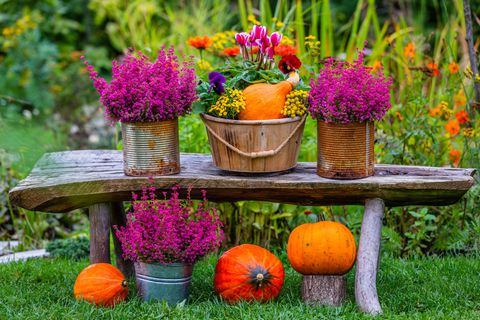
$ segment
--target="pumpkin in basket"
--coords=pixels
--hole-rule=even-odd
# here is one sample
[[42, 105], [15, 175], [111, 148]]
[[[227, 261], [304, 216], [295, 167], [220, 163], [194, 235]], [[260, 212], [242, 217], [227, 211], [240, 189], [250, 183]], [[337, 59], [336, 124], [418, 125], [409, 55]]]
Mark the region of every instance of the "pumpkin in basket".
[[281, 113], [285, 106], [286, 97], [299, 82], [300, 79], [298, 73], [293, 71], [289, 73], [288, 79], [275, 84], [268, 84], [262, 83], [251, 85], [244, 89], [245, 103], [245, 107], [238, 115], [238, 120], [261, 120], [278, 119], [286, 117]]
[[93, 264], [81, 271], [76, 280], [74, 287], [74, 295], [77, 300], [83, 300], [101, 306], [112, 306], [126, 299], [128, 292], [127, 282], [122, 272], [112, 265], [107, 263], [99, 263]]
[[330, 221], [320, 221], [322, 222], [302, 224], [293, 230], [289, 237], [287, 249], [288, 258], [293, 268], [298, 272], [304, 275], [342, 275], [348, 272], [353, 266], [356, 256], [356, 244], [353, 236], [349, 229], [341, 223]]
[[261, 247], [250, 244], [244, 244], [230, 249], [223, 254], [218, 261], [215, 272], [214, 281], [214, 285], [217, 292], [221, 298], [230, 303], [234, 303], [238, 301], [254, 301], [265, 302], [277, 298], [280, 293], [284, 279], [284, 271], [282, 263], [277, 257], [267, 250]]

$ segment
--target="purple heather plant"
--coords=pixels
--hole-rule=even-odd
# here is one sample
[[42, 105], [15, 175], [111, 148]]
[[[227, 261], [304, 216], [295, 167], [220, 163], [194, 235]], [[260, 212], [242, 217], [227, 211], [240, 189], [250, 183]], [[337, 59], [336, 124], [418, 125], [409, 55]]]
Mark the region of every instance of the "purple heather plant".
[[[202, 191], [204, 200], [199, 202], [195, 209], [190, 197], [190, 189], [186, 200], [179, 200], [179, 186], [174, 186], [169, 200], [160, 201], [155, 196], [155, 187], [144, 188], [141, 195], [133, 194], [132, 210], [127, 217], [127, 223], [125, 227], [114, 226], [116, 234], [122, 244], [124, 258], [130, 260], [151, 263], [171, 263], [180, 262], [190, 264], [194, 263], [211, 251], [218, 249], [224, 237], [222, 228], [223, 226], [215, 209], [207, 206], [206, 192]], [[163, 193], [165, 198], [167, 198], [167, 193]]]
[[313, 118], [329, 122], [341, 123], [362, 122], [380, 120], [391, 107], [390, 98], [390, 86], [393, 80], [384, 76], [381, 69], [373, 73], [371, 69], [363, 64], [364, 51], [361, 51], [357, 60], [352, 63], [341, 61], [337, 61], [332, 58], [327, 59], [317, 78], [310, 81], [311, 89], [309, 93], [309, 111]]
[[152, 122], [173, 119], [191, 112], [191, 103], [196, 100], [196, 79], [192, 60], [184, 62], [180, 65], [177, 57], [174, 53], [174, 48], [170, 46], [169, 50], [161, 49], [156, 60], [152, 63], [148, 57], [141, 52], [134, 53], [130, 50], [119, 60], [112, 61], [112, 79], [109, 84], [104, 78], [99, 77], [93, 66], [84, 61], [95, 88], [100, 95], [100, 100], [106, 109], [105, 115], [107, 119], [113, 122], [117, 121], [126, 122]]

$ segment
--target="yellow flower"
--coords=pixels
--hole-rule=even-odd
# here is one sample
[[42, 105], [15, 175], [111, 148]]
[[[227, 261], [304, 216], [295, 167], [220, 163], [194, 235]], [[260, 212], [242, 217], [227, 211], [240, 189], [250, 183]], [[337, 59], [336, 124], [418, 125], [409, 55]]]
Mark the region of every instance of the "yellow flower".
[[280, 28], [284, 26], [284, 23], [281, 21], [277, 21], [279, 22], [275, 22], [277, 23], [275, 24], [277, 28]]
[[212, 66], [211, 65], [208, 61], [204, 60], [198, 60], [197, 63], [197, 65], [200, 70], [209, 71], [213, 70]]
[[474, 137], [475, 135], [475, 130], [472, 128], [465, 128], [463, 132], [463, 135], [468, 138]]
[[290, 117], [303, 116], [306, 112], [308, 101], [308, 92], [303, 90], [292, 90], [286, 97], [285, 106], [281, 113], [285, 116]]
[[215, 104], [211, 106], [207, 113], [217, 117], [232, 119], [236, 119], [239, 112], [245, 108], [245, 97], [243, 91], [229, 88], [220, 96]]

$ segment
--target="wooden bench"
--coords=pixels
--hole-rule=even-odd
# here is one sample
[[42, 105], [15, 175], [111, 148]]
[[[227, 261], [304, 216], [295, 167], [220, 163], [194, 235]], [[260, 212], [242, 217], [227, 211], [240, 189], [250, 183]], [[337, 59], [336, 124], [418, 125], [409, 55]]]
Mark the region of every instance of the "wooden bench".
[[[206, 190], [210, 201], [258, 200], [305, 205], [366, 205], [358, 248], [355, 279], [355, 298], [360, 309], [371, 314], [381, 313], [376, 287], [376, 276], [379, 258], [382, 220], [385, 206], [426, 205], [449, 205], [458, 201], [474, 183], [474, 169], [421, 167], [415, 166], [375, 165], [375, 176], [357, 180], [330, 180], [315, 175], [316, 163], [301, 163], [292, 171], [286, 174], [250, 176], [234, 175], [217, 169], [213, 166], [210, 155], [181, 154], [181, 173], [177, 175], [153, 177], [154, 184], [159, 191], [168, 191], [173, 185], [192, 186], [192, 198], [200, 198], [202, 189]], [[132, 191], [138, 192], [149, 183], [146, 177], [130, 177], [123, 174], [122, 154], [118, 151], [71, 151], [45, 154], [38, 162], [28, 177], [10, 192], [11, 203], [30, 210], [61, 213], [84, 207], [89, 207], [91, 244], [90, 259], [92, 263], [110, 262], [110, 230], [112, 224], [124, 225], [126, 220], [122, 201], [130, 201]], [[133, 269], [131, 264], [123, 260], [118, 239], [114, 235], [114, 243], [117, 265], [126, 275], [132, 275]]]

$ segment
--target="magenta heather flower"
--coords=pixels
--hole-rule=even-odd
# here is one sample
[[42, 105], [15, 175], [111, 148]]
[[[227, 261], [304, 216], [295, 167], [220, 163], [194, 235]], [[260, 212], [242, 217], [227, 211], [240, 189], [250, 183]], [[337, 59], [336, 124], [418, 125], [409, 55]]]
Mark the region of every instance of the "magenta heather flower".
[[332, 58], [327, 59], [324, 66], [319, 72], [318, 77], [310, 82], [311, 88], [309, 95], [309, 111], [313, 118], [329, 122], [341, 123], [362, 122], [380, 120], [391, 107], [390, 98], [390, 86], [392, 82], [391, 78], [387, 78], [383, 75], [382, 70], [375, 72], [363, 64], [364, 54], [363, 51], [359, 53], [359, 58], [352, 63], [341, 61], [337, 61]]
[[196, 80], [192, 60], [180, 64], [172, 46], [169, 50], [161, 49], [155, 62], [150, 62], [148, 57], [141, 52], [135, 53], [131, 51], [127, 52], [121, 61], [116, 60], [112, 61], [112, 79], [109, 83], [98, 75], [92, 66], [88, 62], [84, 61], [94, 85], [100, 96], [100, 100], [106, 109], [106, 118], [112, 121], [131, 122], [152, 122], [173, 119], [190, 112], [192, 103], [196, 98]]
[[132, 211], [127, 216], [127, 223], [125, 227], [113, 226], [122, 246], [124, 258], [134, 261], [166, 263], [182, 262], [189, 264], [193, 264], [209, 252], [218, 249], [224, 237], [222, 229], [223, 225], [215, 208], [207, 208], [206, 192], [203, 192], [203, 199], [195, 207], [190, 198], [190, 189], [186, 200], [179, 200], [179, 187], [175, 185], [172, 189], [171, 197], [167, 200], [157, 200], [154, 187], [144, 188], [141, 195], [133, 194]]

